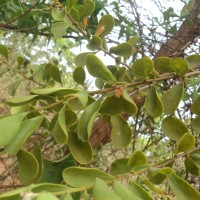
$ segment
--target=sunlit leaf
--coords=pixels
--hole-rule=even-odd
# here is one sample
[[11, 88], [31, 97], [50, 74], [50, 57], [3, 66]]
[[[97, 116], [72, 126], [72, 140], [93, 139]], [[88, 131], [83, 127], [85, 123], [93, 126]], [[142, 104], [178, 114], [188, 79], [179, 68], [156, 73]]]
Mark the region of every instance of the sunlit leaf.
[[131, 56], [133, 52], [133, 48], [132, 48], [131, 44], [130, 44], [127, 42], [119, 44], [117, 46], [113, 47], [111, 47], [109, 51], [114, 54], [118, 55], [119, 56], [125, 57], [129, 57]]
[[47, 200], [45, 199], [52, 200], [59, 200], [57, 197], [50, 193], [45, 191], [43, 191], [40, 193], [39, 194], [35, 200]]
[[113, 192], [105, 182], [98, 178], [97, 178], [94, 185], [93, 192], [94, 196], [94, 200], [103, 200], [101, 199], [108, 200], [122, 200], [118, 195]]
[[132, 168], [133, 168], [139, 165], [146, 165], [147, 163], [147, 159], [143, 152], [139, 150], [134, 152], [133, 152], [129, 159], [127, 164]]
[[66, 183], [71, 186], [74, 187], [85, 187], [83, 186], [89, 187], [94, 185], [96, 178], [99, 178], [103, 180], [104, 181], [110, 181], [114, 179], [115, 179], [115, 177], [100, 170], [94, 168], [76, 167], [68, 167], [70, 168], [66, 168], [63, 172], [63, 177]]
[[136, 35], [132, 37], [128, 40], [129, 45], [130, 43], [132, 47], [135, 47], [136, 44], [140, 38], [138, 35]]
[[90, 74], [91, 75], [97, 78], [104, 79], [102, 80], [108, 81], [112, 81], [114, 80], [114, 76], [113, 75], [110, 71], [99, 58], [92, 54], [90, 54], [86, 56], [86, 65], [87, 69]]
[[30, 102], [35, 100], [38, 95], [27, 95], [29, 96], [15, 97], [11, 98], [6, 101], [7, 104], [11, 106], [19, 106]]
[[76, 133], [70, 133], [68, 139], [68, 144], [70, 151], [73, 156], [75, 160], [81, 164], [87, 164], [92, 160], [93, 156], [92, 148], [89, 142], [84, 142], [78, 138], [78, 137]]
[[52, 10], [52, 13], [51, 13], [54, 20], [59, 21], [60, 21], [64, 18], [66, 13], [64, 8], [59, 9], [61, 8], [55, 8], [55, 6]]
[[83, 52], [85, 53], [81, 53], [76, 56], [74, 60], [75, 65], [78, 66], [82, 66], [86, 65], [86, 56], [90, 54], [92, 54], [92, 52]]
[[175, 195], [177, 200], [190, 200], [194, 199], [196, 200], [200, 199], [200, 193], [195, 189], [187, 182], [185, 180], [174, 174], [168, 174], [167, 177], [169, 185]]
[[184, 89], [182, 85], [183, 84], [179, 84], [171, 88], [164, 93], [162, 97], [162, 101], [164, 109], [164, 112], [167, 114], [173, 114], [177, 108], [183, 95]]
[[150, 91], [148, 93], [145, 100], [145, 107], [149, 115], [153, 117], [158, 117], [162, 115], [163, 111], [163, 105], [161, 100], [157, 93], [156, 89], [154, 88], [156, 87], [152, 87]]
[[130, 127], [125, 119], [122, 118], [124, 117], [118, 116], [112, 116], [111, 119], [112, 128], [111, 133], [111, 138], [113, 145], [117, 148], [123, 148], [127, 146], [131, 142], [132, 132], [131, 128]]
[[69, 27], [67, 23], [63, 22], [57, 22], [53, 24], [51, 28], [51, 32], [55, 38], [60, 38], [65, 35], [66, 35], [66, 29]]
[[185, 124], [179, 119], [174, 116], [170, 116], [166, 118], [165, 118], [162, 123], [162, 129], [165, 135], [171, 139], [176, 141], [178, 142], [185, 133], [188, 133], [188, 130]]

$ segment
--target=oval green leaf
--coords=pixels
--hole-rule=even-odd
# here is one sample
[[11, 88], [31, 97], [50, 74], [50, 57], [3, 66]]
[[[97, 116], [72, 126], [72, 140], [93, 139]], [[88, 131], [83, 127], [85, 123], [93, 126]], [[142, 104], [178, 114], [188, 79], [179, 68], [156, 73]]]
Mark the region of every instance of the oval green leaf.
[[57, 22], [53, 24], [51, 28], [51, 32], [55, 38], [60, 38], [64, 36], [65, 34], [66, 36], [66, 30], [69, 26], [68, 27], [67, 23], [63, 22]]
[[193, 118], [192, 121], [192, 128], [196, 133], [200, 134], [200, 117], [195, 117], [197, 118]]
[[8, 49], [5, 45], [1, 45], [0, 43], [0, 54], [5, 58], [8, 60]]
[[86, 65], [87, 69], [90, 74], [91, 75], [97, 78], [104, 79], [102, 80], [109, 81], [114, 81], [114, 77], [112, 73], [110, 71], [99, 58], [92, 54], [90, 54], [86, 56]]
[[129, 159], [127, 164], [128, 164], [129, 167], [133, 168], [137, 166], [144, 165], [148, 164], [147, 163], [147, 159], [143, 152], [139, 150], [134, 152], [133, 152]]
[[164, 109], [164, 113], [169, 114], [174, 114], [174, 113], [176, 110], [180, 102], [180, 99], [181, 101], [183, 95], [184, 89], [182, 85], [183, 84], [179, 84], [175, 86], [166, 91], [163, 95], [161, 99], [162, 99], [162, 101]]
[[81, 67], [86, 65], [86, 56], [90, 54], [92, 54], [92, 52], [83, 52], [85, 53], [81, 53], [76, 56], [74, 60], [75, 65], [77, 66], [81, 66]]
[[156, 89], [154, 88], [156, 87], [152, 87], [150, 91], [148, 93], [145, 100], [145, 104], [144, 104], [147, 111], [149, 115], [155, 118], [156, 117], [158, 117], [162, 115], [163, 111], [163, 105], [161, 100], [157, 93]]
[[200, 96], [198, 96], [194, 101], [191, 107], [191, 111], [195, 114], [200, 115]]
[[130, 43], [126, 42], [124, 43], [122, 43], [114, 47], [111, 47], [109, 51], [111, 51], [109, 52], [119, 56], [126, 57], [130, 57], [132, 55], [133, 51], [133, 49]]
[[30, 95], [26, 96], [18, 97], [8, 99], [6, 102], [8, 105], [13, 106], [19, 106], [30, 102], [35, 100], [38, 95]]
[[115, 177], [100, 170], [94, 168], [76, 167], [68, 167], [70, 168], [66, 168], [63, 172], [63, 177], [65, 182], [69, 185], [73, 187], [90, 187], [94, 185], [96, 178], [99, 178], [103, 180], [104, 181], [111, 181], [115, 179]]
[[68, 139], [68, 144], [70, 151], [73, 156], [75, 160], [81, 164], [87, 164], [92, 160], [93, 156], [92, 148], [89, 142], [84, 142], [79, 139], [76, 133], [70, 133]]
[[102, 46], [102, 42], [101, 38], [97, 35], [93, 35], [91, 40], [89, 42], [86, 47], [90, 50], [92, 51], [97, 50]]
[[55, 6], [52, 10], [52, 13], [51, 14], [54, 20], [59, 21], [63, 20], [63, 18], [64, 18], [66, 13], [64, 8], [59, 9], [61, 8], [55, 8]]
[[76, 67], [73, 73], [73, 79], [79, 84], [84, 85], [85, 79], [86, 79], [86, 75], [85, 70], [81, 67]]
[[189, 65], [189, 68], [195, 68], [199, 66], [200, 60], [200, 55], [198, 54], [194, 55], [191, 55], [187, 57], [186, 58], [187, 61]]
[[53, 130], [53, 134], [55, 139], [58, 144], [62, 144], [67, 143], [68, 137], [68, 132], [66, 128], [65, 127], [65, 131], [64, 132], [59, 122], [57, 121], [55, 125]]
[[179, 119], [174, 116], [170, 116], [170, 117], [165, 118], [162, 123], [162, 129], [164, 134], [171, 139], [176, 141], [178, 142], [185, 133], [188, 133], [188, 130], [185, 124]]
[[200, 193], [195, 189], [187, 182], [185, 180], [174, 174], [168, 174], [167, 177], [169, 185], [175, 195], [178, 200], [193, 200], [191, 199], [199, 200], [200, 198]]
[[159, 57], [155, 59], [154, 63], [156, 71], [158, 71], [160, 73], [166, 73], [175, 72], [175, 71], [170, 65], [170, 61], [171, 59], [167, 57]]
[[200, 176], [200, 166], [196, 161], [191, 158], [187, 156], [186, 155], [184, 163], [187, 171], [193, 175], [198, 176]]
[[112, 116], [111, 119], [112, 130], [111, 131], [111, 138], [113, 145], [117, 148], [123, 148], [127, 146], [128, 146], [131, 141], [132, 135], [132, 131], [126, 120], [123, 117], [119, 116]]

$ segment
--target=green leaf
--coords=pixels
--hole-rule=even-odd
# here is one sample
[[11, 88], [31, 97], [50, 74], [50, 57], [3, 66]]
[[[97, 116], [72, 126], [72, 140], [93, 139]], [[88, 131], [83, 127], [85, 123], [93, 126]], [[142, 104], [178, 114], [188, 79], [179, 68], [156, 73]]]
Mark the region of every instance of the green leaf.
[[92, 52], [83, 52], [85, 53], [81, 53], [76, 56], [74, 60], [75, 65], [78, 66], [85, 66], [86, 64], [86, 56], [90, 54], [92, 54]]
[[129, 45], [130, 43], [132, 47], [135, 47], [136, 44], [140, 38], [140, 36], [136, 35], [132, 37], [128, 40]]
[[197, 55], [191, 55], [187, 57], [186, 58], [187, 61], [189, 65], [189, 68], [195, 68], [199, 66], [200, 60], [200, 55], [196, 54]]
[[200, 115], [200, 105], [199, 107], [200, 103], [200, 96], [198, 96], [194, 101], [191, 107], [191, 110], [194, 114], [199, 115]]
[[68, 139], [68, 144], [70, 151], [73, 156], [75, 160], [81, 164], [87, 164], [92, 160], [93, 156], [92, 148], [89, 142], [84, 142], [79, 139], [76, 133], [70, 133]]
[[175, 152], [177, 153], [181, 152], [185, 152], [191, 149], [195, 146], [195, 137], [190, 133], [185, 133], [180, 139], [178, 143], [178, 145]]
[[153, 69], [154, 65], [153, 61], [149, 58], [148, 57], [144, 57], [140, 59], [135, 61], [131, 67], [131, 70], [134, 77], [138, 78], [143, 77], [143, 78], [148, 77], [151, 72]]
[[113, 185], [115, 193], [123, 200], [142, 200], [142, 199], [133, 193], [128, 189], [121, 184], [117, 181], [114, 182], [114, 187]]
[[57, 121], [55, 125], [53, 130], [53, 134], [55, 139], [58, 144], [63, 144], [67, 143], [68, 137], [68, 132], [66, 128], [64, 132], [59, 122]]
[[0, 43], [0, 54], [8, 60], [8, 50], [6, 46], [5, 45], [1, 45]]
[[63, 20], [64, 16], [65, 18], [66, 13], [64, 8], [54, 8], [56, 7], [52, 8], [52, 13], [51, 14], [54, 20], [59, 21]]
[[26, 184], [30, 184], [35, 179], [38, 174], [39, 170], [39, 165], [37, 160], [33, 155], [32, 153], [22, 150], [20, 150], [17, 154], [18, 165], [19, 169], [19, 177], [22, 183]]
[[132, 48], [131, 44], [130, 44], [127, 42], [119, 44], [117, 46], [113, 47], [111, 47], [109, 51], [114, 54], [120, 56], [125, 57], [129, 57], [131, 56], [133, 52], [133, 48]]
[[185, 133], [188, 133], [188, 130], [185, 124], [179, 119], [174, 116], [170, 116], [166, 118], [165, 118], [162, 123], [162, 129], [164, 134], [171, 139], [176, 141], [178, 142]]
[[156, 87], [152, 87], [150, 91], [148, 93], [145, 100], [145, 104], [144, 104], [147, 111], [149, 115], [155, 118], [156, 117], [158, 117], [162, 115], [163, 111], [163, 105], [161, 100], [157, 93], [156, 89], [154, 88]]
[[160, 168], [150, 167], [148, 171], [148, 174], [147, 175], [150, 181], [155, 184], [158, 185], [162, 183], [166, 178], [166, 175], [172, 173], [173, 171], [173, 169], [168, 167], [162, 168]]
[[143, 152], [139, 150], [134, 152], [133, 152], [129, 159], [127, 164], [132, 168], [137, 167], [135, 166], [146, 165], [147, 163], [147, 159]]
[[184, 163], [187, 171], [193, 175], [198, 176], [200, 176], [200, 166], [196, 161], [191, 158], [187, 156], [186, 155]]
[[103, 15], [99, 21], [98, 26], [96, 30], [96, 33], [95, 34], [100, 36], [102, 37], [110, 33], [112, 30], [115, 24], [114, 18], [111, 15], [107, 14], [105, 15]]
[[61, 75], [59, 70], [58, 67], [52, 64], [49, 64], [45, 66], [49, 66], [49, 71], [51, 76], [54, 80], [62, 85]]
[[[56, 161], [52, 161], [44, 159], [43, 162], [43, 166], [41, 176], [38, 182], [41, 183], [49, 183], [47, 184], [54, 183], [61, 183], [63, 179], [62, 174], [63, 170], [68, 167], [71, 167], [76, 165], [74, 158], [73, 158], [70, 153], [67, 157], [60, 159], [62, 160]], [[50, 191], [45, 188], [41, 188], [41, 191], [45, 190], [48, 191]], [[67, 186], [61, 185], [59, 185], [65, 187]], [[50, 189], [49, 186], [48, 188]], [[53, 187], [52, 189], [54, 189]]]
[[115, 179], [115, 177], [100, 170], [94, 168], [76, 167], [68, 167], [70, 168], [66, 168], [63, 172], [63, 177], [66, 183], [71, 186], [74, 187], [90, 187], [94, 185], [96, 178], [99, 178], [103, 180], [104, 181], [111, 181]]
[[105, 182], [98, 178], [97, 178], [94, 185], [93, 192], [94, 196], [94, 200], [103, 200], [101, 199], [106, 200], [122, 200], [119, 196], [112, 191]]
[[57, 97], [66, 95], [70, 94], [73, 94], [78, 92], [78, 90], [66, 88], [60, 87], [45, 87], [47, 88], [37, 89], [33, 89], [31, 92], [31, 93], [41, 95], [48, 95], [59, 96]]
[[66, 36], [66, 30], [69, 26], [67, 23], [63, 22], [57, 22], [53, 24], [51, 28], [51, 32], [55, 38], [60, 38], [64, 36], [65, 34]]
[[132, 99], [129, 95], [126, 89], [123, 91], [122, 97], [123, 99], [123, 110], [124, 112], [129, 114], [132, 115], [136, 113], [137, 113], [138, 109], [136, 105]]
[[35, 100], [38, 95], [30, 95], [26, 96], [18, 97], [11, 98], [6, 101], [7, 104], [11, 106], [18, 106], [23, 105]]
[[95, 7], [95, 3], [91, 0], [85, 0], [83, 5], [79, 6], [78, 13], [80, 20], [83, 20], [84, 17], [87, 17], [91, 15], [94, 11]]
[[24, 64], [25, 60], [24, 56], [20, 55], [17, 57], [17, 62], [19, 67], [20, 66], [23, 64]]
[[7, 91], [10, 96], [14, 96], [16, 92], [16, 91], [19, 86], [21, 82], [21, 80], [20, 80], [18, 81], [17, 81], [13, 83], [10, 85], [9, 86]]
[[132, 166], [128, 166], [128, 163], [129, 159], [127, 158], [120, 158], [122, 159], [118, 159], [113, 162], [112, 161], [111, 168], [111, 174], [113, 175], [117, 175], [124, 174], [130, 172], [132, 168], [130, 167]]
[[40, 193], [39, 194], [35, 200], [47, 200], [45, 199], [52, 200], [59, 200], [57, 197], [50, 193], [45, 191], [43, 191]]
[[153, 200], [153, 199], [149, 193], [142, 187], [138, 184], [132, 181], [129, 183], [129, 187], [132, 192], [140, 198], [142, 199], [140, 200]]
[[88, 141], [90, 137], [92, 130], [93, 124], [97, 116], [99, 111], [102, 98], [99, 99], [88, 106], [84, 111], [81, 116], [78, 126], [78, 137], [83, 141]]
[[167, 177], [169, 185], [175, 195], [177, 200], [193, 200], [191, 199], [199, 200], [200, 198], [200, 193], [195, 189], [187, 182], [185, 180], [174, 174], [168, 174]]
[[111, 133], [111, 138], [113, 145], [117, 148], [123, 148], [127, 146], [128, 146], [131, 141], [132, 133], [132, 131], [126, 120], [123, 117], [119, 116], [112, 116], [111, 119], [112, 128]]
[[170, 61], [171, 59], [167, 57], [159, 57], [155, 59], [154, 63], [156, 71], [158, 71], [160, 73], [166, 73], [175, 72], [175, 69], [170, 66]]
[[15, 137], [15, 139], [10, 142], [6, 147], [6, 152], [9, 154], [15, 154], [19, 151], [23, 144], [24, 144], [34, 131], [38, 129], [38, 128], [41, 124], [44, 118], [44, 116], [42, 115], [31, 119], [26, 120], [22, 122], [17, 134]]
[[167, 114], [174, 114], [174, 113], [176, 110], [181, 100], [183, 95], [184, 89], [182, 85], [183, 84], [179, 84], [175, 86], [166, 91], [163, 95], [161, 99], [162, 99], [163, 106], [164, 108], [164, 112]]
[[170, 61], [170, 68], [174, 69], [174, 70], [179, 77], [183, 77], [188, 71], [188, 65], [187, 61], [182, 58], [178, 57], [179, 58], [172, 58]]
[[193, 118], [192, 121], [192, 128], [196, 133], [200, 134], [200, 117], [195, 117], [197, 118]]
[[[102, 104], [100, 110], [101, 113], [107, 115], [112, 116], [121, 114], [123, 111], [123, 99], [118, 97], [112, 96], [111, 97], [107, 97]], [[116, 109], [113, 109], [114, 108]]]
[[81, 67], [76, 67], [73, 73], [73, 79], [79, 84], [84, 85], [85, 79], [86, 79], [86, 75], [85, 70]]
[[112, 73], [110, 71], [99, 58], [92, 54], [90, 54], [86, 56], [86, 65], [87, 69], [90, 74], [91, 75], [97, 78], [104, 79], [102, 80], [109, 81], [114, 81], [114, 77]]
[[69, 11], [72, 7], [74, 7], [74, 6], [77, 2], [79, 0], [67, 0], [67, 7]]
[[86, 47], [90, 50], [92, 51], [97, 50], [102, 46], [102, 42], [101, 38], [97, 35], [93, 35], [91, 40], [89, 42]]
[[6, 117], [0, 118], [0, 122], [1, 132], [7, 134], [0, 134], [0, 146], [5, 146], [9, 144], [16, 136], [23, 120], [24, 118], [27, 114], [27, 112], [23, 112], [25, 113], [19, 113], [12, 115]]

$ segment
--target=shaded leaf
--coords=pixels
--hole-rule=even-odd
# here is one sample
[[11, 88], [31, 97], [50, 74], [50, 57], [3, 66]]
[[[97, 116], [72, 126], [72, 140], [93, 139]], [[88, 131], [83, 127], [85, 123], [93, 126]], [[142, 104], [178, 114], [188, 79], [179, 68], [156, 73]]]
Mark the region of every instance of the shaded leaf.
[[73, 156], [75, 160], [81, 164], [87, 164], [92, 160], [93, 156], [92, 148], [89, 142], [84, 142], [79, 139], [76, 133], [70, 133], [68, 139], [68, 144], [70, 151]]
[[114, 18], [110, 15], [108, 13], [107, 15], [103, 15], [99, 21], [98, 26], [96, 30], [96, 33], [95, 34], [100, 36], [102, 37], [110, 33], [112, 30], [115, 24]]
[[139, 165], [146, 165], [147, 163], [147, 159], [143, 152], [139, 150], [134, 152], [133, 152], [129, 159], [127, 164], [132, 168], [133, 168]]
[[170, 116], [170, 117], [165, 118], [162, 123], [162, 129], [164, 134], [171, 139], [176, 141], [178, 142], [184, 134], [188, 132], [188, 130], [185, 124], [179, 119], [174, 116]]
[[83, 186], [89, 187], [93, 186], [97, 177], [103, 180], [104, 181], [110, 181], [114, 179], [115, 179], [115, 177], [100, 170], [94, 168], [76, 167], [68, 167], [70, 168], [66, 168], [63, 172], [63, 177], [66, 183], [71, 186], [74, 187], [85, 187]]
[[103, 200], [101, 199], [108, 200], [121, 200], [121, 198], [110, 189], [105, 182], [98, 178], [97, 178], [94, 185], [93, 192], [94, 196], [94, 200]]
[[200, 55], [196, 54], [197, 55], [191, 55], [187, 57], [186, 58], [187, 61], [189, 65], [189, 68], [195, 68], [199, 66], [200, 60]]
[[49, 64], [49, 69], [51, 76], [54, 80], [62, 85], [61, 74], [57, 66], [53, 65], [54, 64]]
[[164, 93], [162, 97], [162, 101], [164, 109], [164, 112], [167, 114], [174, 114], [174, 113], [178, 106], [183, 95], [184, 89], [182, 85], [183, 84], [179, 84], [171, 88]]
[[97, 78], [104, 79], [102, 80], [108, 81], [112, 81], [114, 80], [114, 76], [113, 75], [110, 71], [103, 63], [99, 58], [92, 54], [90, 54], [86, 56], [86, 65], [87, 69], [90, 74], [91, 75]]
[[17, 134], [16, 133], [15, 139], [10, 142], [6, 147], [6, 152], [9, 154], [15, 154], [19, 151], [23, 144], [24, 144], [34, 131], [38, 129], [38, 128], [41, 124], [44, 118], [44, 116], [42, 115], [31, 119], [26, 120], [22, 122]]
[[195, 117], [197, 118], [193, 118], [192, 121], [192, 129], [199, 134], [200, 134], [200, 117]]
[[52, 200], [59, 200], [57, 197], [50, 193], [45, 191], [42, 191], [42, 192], [38, 194], [37, 198], [34, 200], [47, 200], [45, 199]]
[[73, 73], [73, 79], [79, 84], [84, 85], [85, 80], [86, 76], [85, 70], [81, 67], [76, 67]]
[[92, 51], [97, 50], [102, 46], [102, 42], [101, 38], [97, 35], [93, 35], [91, 40], [89, 42], [86, 47], [90, 50]]
[[113, 162], [112, 161], [111, 168], [111, 174], [113, 175], [117, 175], [124, 174], [130, 172], [132, 168], [130, 167], [132, 166], [128, 166], [128, 163], [129, 159], [127, 158], [120, 158], [122, 159], [118, 159]]
[[53, 134], [55, 139], [58, 144], [62, 144], [67, 143], [68, 137], [68, 132], [66, 128], [64, 132], [59, 122], [57, 121], [55, 125], [53, 130]]
[[193, 199], [198, 200], [200, 199], [200, 193], [195, 189], [187, 182], [185, 180], [174, 174], [168, 174], [167, 177], [169, 185], [175, 195], [177, 199], [178, 200], [189, 200]]
[[78, 66], [82, 66], [86, 65], [86, 56], [90, 54], [92, 54], [92, 52], [83, 52], [85, 53], [81, 53], [76, 56], [74, 60], [75, 65]]
[[8, 60], [8, 49], [5, 45], [1, 45], [0, 43], [0, 54]]
[[200, 96], [198, 96], [194, 101], [191, 107], [191, 111], [195, 114], [200, 115]]
[[162, 115], [163, 111], [163, 105], [161, 100], [157, 93], [156, 89], [154, 88], [156, 87], [152, 87], [150, 91], [148, 93], [145, 100], [145, 104], [144, 104], [147, 111], [150, 116], [154, 117], [158, 117]]
[[0, 121], [1, 133], [7, 133], [5, 134], [0, 134], [0, 146], [5, 146], [9, 144], [16, 136], [21, 125], [22, 121], [27, 114], [26, 112], [22, 113], [19, 113], [12, 115], [6, 117], [0, 118]]
[[131, 142], [132, 132], [130, 127], [127, 122], [123, 117], [119, 116], [112, 116], [111, 119], [112, 128], [111, 133], [111, 138], [113, 145], [117, 148], [123, 148], [127, 146]]
[[180, 139], [178, 143], [178, 145], [175, 152], [177, 153], [181, 152], [185, 152], [191, 149], [195, 146], [195, 137], [190, 133], [185, 133]]
[[69, 11], [75, 4], [76, 4], [78, 0], [68, 0], [67, 3], [67, 7]]
[[114, 54], [119, 56], [126, 57], [130, 57], [132, 55], [133, 51], [133, 49], [130, 43], [126, 42], [124, 43], [118, 44], [117, 46], [113, 47], [111, 47], [109, 51]]
[[138, 78], [143, 77], [143, 78], [148, 77], [151, 72], [153, 69], [154, 65], [153, 61], [149, 58], [147, 57], [143, 57], [143, 58], [136, 60], [131, 67], [131, 70], [134, 77]]
[[187, 156], [186, 155], [184, 163], [187, 171], [192, 174], [196, 176], [200, 176], [200, 166], [196, 161], [191, 158]]
[[167, 57], [159, 57], [155, 59], [154, 63], [156, 71], [158, 71], [160, 73], [166, 73], [175, 72], [175, 69], [170, 66], [170, 61], [171, 59]]
[[93, 124], [98, 114], [100, 108], [101, 100], [102, 100], [101, 98], [99, 99], [88, 106], [84, 111], [81, 116], [78, 126], [78, 137], [83, 141], [88, 141], [90, 137], [92, 130]]
[[10, 96], [14, 96], [16, 92], [16, 91], [19, 86], [21, 82], [21, 80], [20, 80], [18, 81], [17, 81], [13, 83], [10, 85], [9, 86], [7, 91]]

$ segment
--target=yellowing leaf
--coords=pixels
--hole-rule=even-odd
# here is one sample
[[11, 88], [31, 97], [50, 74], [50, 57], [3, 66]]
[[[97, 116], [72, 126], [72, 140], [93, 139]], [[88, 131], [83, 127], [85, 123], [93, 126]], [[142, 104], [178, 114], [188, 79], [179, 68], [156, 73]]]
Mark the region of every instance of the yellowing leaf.
[[171, 88], [164, 93], [162, 97], [162, 101], [164, 109], [164, 112], [167, 114], [174, 114], [174, 113], [178, 106], [183, 95], [184, 89], [182, 85], [183, 84], [179, 84]]
[[94, 185], [93, 192], [94, 196], [94, 200], [123, 200], [115, 193], [113, 192], [105, 182], [98, 178], [97, 178]]
[[6, 117], [0, 118], [0, 133], [1, 131], [0, 138], [0, 146], [5, 146], [9, 144], [16, 136], [21, 125], [22, 121], [27, 114], [26, 112], [22, 113], [19, 113], [12, 115]]
[[174, 116], [170, 116], [170, 117], [165, 118], [162, 123], [162, 129], [164, 134], [171, 139], [176, 141], [178, 142], [185, 133], [188, 133], [188, 130], [185, 124], [179, 119]]
[[153, 69], [154, 65], [153, 61], [149, 58], [148, 57], [144, 57], [140, 59], [135, 61], [132, 66], [131, 69], [133, 76], [137, 78], [144, 77], [142, 78], [148, 77], [151, 72]]
[[86, 65], [87, 69], [90, 74], [91, 75], [97, 78], [104, 79], [102, 80], [109, 81], [114, 81], [114, 77], [112, 73], [110, 71], [103, 63], [99, 58], [92, 54], [90, 54], [86, 56]]
[[195, 114], [200, 115], [200, 96], [198, 96], [193, 103], [191, 107], [191, 111]]
[[167, 177], [169, 185], [175, 195], [177, 200], [192, 200], [192, 199], [196, 200], [200, 200], [200, 193], [190, 185], [190, 184], [180, 177], [174, 174], [168, 174]]
[[122, 119], [124, 118], [120, 116], [112, 116], [111, 119], [112, 129], [111, 134], [111, 138], [113, 145], [117, 148], [122, 148], [126, 147], [130, 143], [132, 135], [132, 131], [126, 120]]
[[81, 67], [76, 67], [73, 73], [73, 79], [79, 84], [84, 85], [85, 80], [86, 76], [84, 69]]
[[147, 95], [145, 101], [145, 107], [149, 115], [153, 117], [158, 117], [162, 115], [163, 111], [163, 105], [161, 100], [156, 91], [155, 87], [152, 87], [148, 94]]
[[63, 172], [63, 177], [65, 182], [69, 185], [73, 187], [90, 187], [94, 185], [96, 178], [99, 178], [103, 180], [104, 181], [110, 181], [114, 179], [115, 179], [115, 177], [100, 170], [93, 168], [75, 167], [67, 167]]
[[84, 111], [81, 116], [78, 126], [78, 137], [83, 141], [88, 141], [90, 137], [92, 130], [93, 124], [99, 111], [102, 98], [101, 100], [101, 98], [99, 99], [88, 106]]
[[125, 57], [129, 57], [131, 56], [133, 52], [133, 48], [132, 48], [131, 44], [130, 44], [127, 42], [123, 43], [122, 43], [118, 45], [115, 47], [111, 47], [109, 51], [114, 54], [115, 54], [119, 56]]
[[18, 165], [19, 169], [19, 177], [22, 182], [22, 183], [26, 184], [30, 184], [34, 179], [37, 175], [39, 171], [39, 166], [38, 162], [34, 156], [29, 152], [22, 150], [20, 150], [17, 154]]
[[93, 157], [92, 148], [89, 142], [84, 142], [79, 139], [76, 133], [70, 133], [68, 139], [68, 144], [70, 151], [73, 156], [75, 160], [81, 164], [87, 164], [91, 161]]
[[133, 168], [139, 165], [146, 165], [147, 163], [147, 159], [145, 155], [144, 155], [142, 151], [138, 150], [138, 151], [133, 152], [129, 159], [127, 164], [132, 168]]
[[177, 150], [176, 148], [176, 153], [183, 152], [185, 152], [191, 149], [195, 146], [195, 137], [190, 133], [185, 133], [180, 139], [178, 143]]
[[112, 30], [115, 24], [114, 18], [110, 15], [108, 14], [103, 16], [102, 16], [100, 20], [99, 21], [98, 26], [96, 30], [96, 33], [94, 33], [102, 37], [110, 33]]

